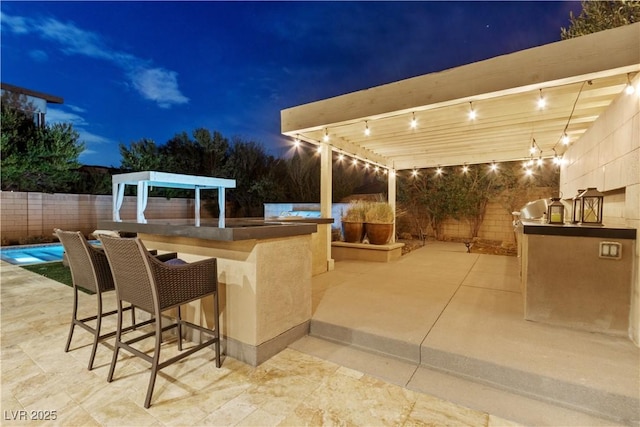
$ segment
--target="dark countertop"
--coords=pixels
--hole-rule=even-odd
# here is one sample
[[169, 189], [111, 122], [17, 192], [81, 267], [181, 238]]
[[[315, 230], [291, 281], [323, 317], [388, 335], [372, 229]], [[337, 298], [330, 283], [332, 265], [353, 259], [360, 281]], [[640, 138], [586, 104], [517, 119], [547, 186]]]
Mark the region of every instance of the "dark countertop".
[[98, 221], [98, 229], [115, 230], [122, 232], [139, 233], [196, 238], [208, 240], [229, 241], [278, 238], [309, 234], [317, 232], [317, 223], [303, 222], [272, 221], [259, 219], [227, 219], [225, 228], [217, 228], [217, 219], [201, 220], [201, 226], [195, 227], [194, 220], [174, 219], [166, 219], [164, 220], [149, 220], [145, 225], [134, 221], [125, 221], [119, 222], [103, 220]]
[[524, 234], [533, 235], [567, 236], [572, 237], [592, 237], [618, 239], [636, 239], [637, 231], [635, 228], [627, 228], [599, 226], [587, 226], [571, 224], [550, 224], [533, 221], [522, 220]]

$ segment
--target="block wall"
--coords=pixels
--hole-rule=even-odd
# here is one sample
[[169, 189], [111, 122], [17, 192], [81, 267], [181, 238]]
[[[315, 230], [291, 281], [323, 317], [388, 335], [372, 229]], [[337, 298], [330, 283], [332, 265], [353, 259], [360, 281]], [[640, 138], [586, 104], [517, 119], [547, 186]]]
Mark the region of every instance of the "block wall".
[[[58, 228], [81, 231], [87, 235], [96, 229], [98, 221], [112, 219], [112, 196], [107, 195], [52, 194], [29, 192], [0, 192], [0, 231], [3, 245], [19, 242], [30, 238], [51, 236], [53, 229]], [[194, 199], [167, 199], [163, 197], [150, 197], [145, 214], [146, 219], [194, 218]], [[136, 196], [126, 196], [120, 212], [122, 220], [135, 220], [136, 214]], [[201, 218], [211, 217], [206, 209], [201, 208]]]
[[[612, 103], [610, 107], [599, 117], [583, 136], [570, 147], [564, 155], [564, 163], [561, 170], [561, 190], [563, 194], [574, 196], [578, 189], [595, 187], [605, 194], [604, 203], [603, 222], [605, 226], [616, 227], [628, 227], [640, 230], [640, 89], [629, 96], [623, 91]], [[638, 271], [640, 262], [640, 240], [636, 238], [631, 291], [630, 338], [640, 347], [640, 276]], [[640, 74], [637, 74], [632, 82], [636, 87], [640, 88]]]

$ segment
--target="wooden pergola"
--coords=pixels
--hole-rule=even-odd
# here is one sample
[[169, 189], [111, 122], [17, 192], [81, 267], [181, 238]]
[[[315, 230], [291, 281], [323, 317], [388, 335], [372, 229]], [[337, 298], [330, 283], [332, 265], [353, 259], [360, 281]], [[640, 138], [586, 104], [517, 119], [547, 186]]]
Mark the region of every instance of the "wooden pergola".
[[[321, 147], [322, 178], [321, 199], [322, 216], [330, 217], [332, 151], [389, 169], [389, 202], [395, 205], [395, 172], [407, 169], [509, 161], [539, 158], [561, 157], [569, 144], [575, 143], [636, 75], [640, 70], [640, 23], [630, 25], [520, 51], [457, 67], [281, 110], [281, 130], [283, 134]], [[537, 104], [542, 95], [547, 105], [540, 109]], [[472, 108], [476, 113], [475, 121], [468, 118], [468, 114]], [[411, 121], [415, 118], [416, 126], [412, 128]], [[364, 134], [368, 126], [370, 135]]]

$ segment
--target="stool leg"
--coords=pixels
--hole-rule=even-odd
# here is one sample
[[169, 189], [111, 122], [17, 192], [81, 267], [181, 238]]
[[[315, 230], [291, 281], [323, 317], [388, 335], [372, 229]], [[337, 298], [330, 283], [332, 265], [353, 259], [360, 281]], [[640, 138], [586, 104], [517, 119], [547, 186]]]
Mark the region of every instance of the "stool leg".
[[72, 317], [68, 338], [65, 348], [65, 352], [68, 352], [70, 347], [74, 330], [75, 325], [77, 321], [78, 298], [78, 291], [76, 286], [74, 285], [73, 289], [74, 291], [74, 297]]
[[149, 408], [150, 406], [153, 390], [155, 384], [158, 368], [159, 363], [162, 338], [162, 330], [161, 321], [158, 319], [156, 319], [155, 326], [156, 330], [155, 337], [155, 344], [154, 355], [152, 361], [152, 370], [147, 392], [144, 405], [145, 408]]
[[102, 299], [100, 290], [98, 290], [97, 295], [97, 308], [96, 327], [93, 332], [94, 332], [94, 340], [88, 366], [88, 370], [92, 370], [93, 365], [96, 353], [98, 343], [100, 336], [103, 309], [102, 304]]

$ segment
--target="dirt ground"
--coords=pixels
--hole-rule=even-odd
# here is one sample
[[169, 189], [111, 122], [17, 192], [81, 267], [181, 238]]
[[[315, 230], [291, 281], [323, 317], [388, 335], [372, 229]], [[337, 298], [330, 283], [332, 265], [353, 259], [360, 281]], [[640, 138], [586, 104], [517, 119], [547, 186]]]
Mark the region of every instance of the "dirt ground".
[[[517, 248], [506, 248], [501, 246], [480, 242], [474, 242], [471, 246], [471, 253], [475, 253], [510, 256], [517, 256]], [[402, 254], [404, 255], [423, 246], [424, 244], [421, 240], [415, 239], [410, 240], [406, 239], [399, 239], [398, 242], [406, 244], [405, 245], [402, 250]], [[459, 241], [460, 246], [465, 248], [465, 243]], [[430, 240], [425, 243], [429, 244]]]

